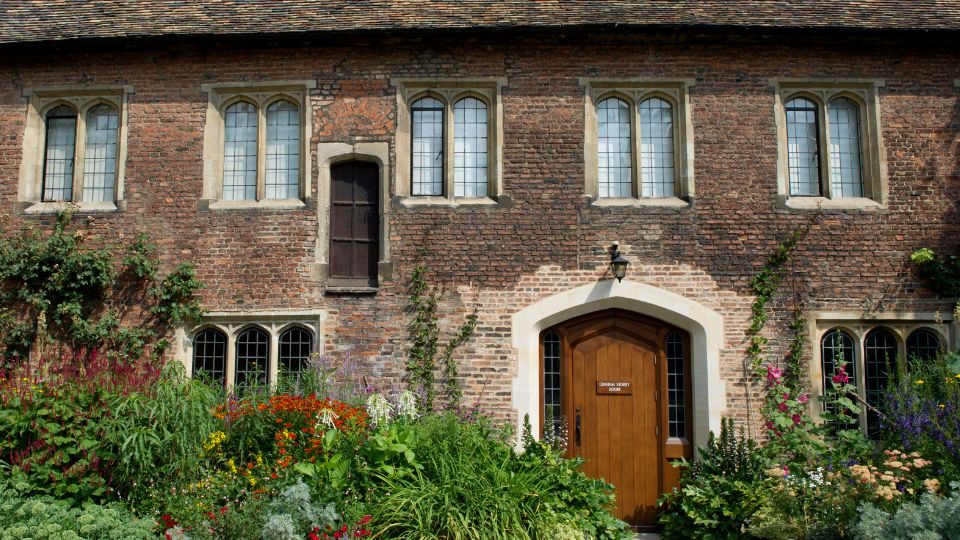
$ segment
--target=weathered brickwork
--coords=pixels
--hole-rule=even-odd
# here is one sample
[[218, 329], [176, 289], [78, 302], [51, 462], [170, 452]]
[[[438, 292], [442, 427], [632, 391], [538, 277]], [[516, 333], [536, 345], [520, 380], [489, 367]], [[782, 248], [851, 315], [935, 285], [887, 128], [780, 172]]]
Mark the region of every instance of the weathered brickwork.
[[[758, 401], [747, 402], [744, 390], [743, 361], [751, 299], [748, 284], [775, 247], [801, 225], [813, 221], [811, 232], [795, 254], [768, 330], [773, 352], [782, 350], [794, 292], [801, 290], [808, 310], [936, 311], [950, 305], [923, 288], [910, 269], [908, 254], [923, 245], [945, 252], [960, 246], [960, 88], [960, 49], [953, 43], [883, 37], [843, 38], [826, 34], [803, 37], [775, 34], [771, 37], [648, 36], [516, 37], [349, 39], [312, 46], [266, 46], [261, 43], [189, 43], [138, 47], [129, 51], [8, 49], [0, 57], [0, 202], [6, 231], [25, 223], [49, 224], [50, 217], [24, 216], [16, 199], [26, 113], [25, 88], [131, 86], [124, 210], [80, 219], [80, 225], [113, 240], [148, 231], [168, 265], [187, 260], [198, 265], [205, 304], [212, 312], [326, 309], [325, 352], [360, 356], [381, 385], [399, 385], [408, 339], [405, 284], [415, 264], [427, 265], [431, 279], [447, 286], [444, 329], [450, 330], [475, 307], [480, 316], [476, 336], [460, 354], [468, 399], [509, 418], [516, 361], [510, 335], [512, 314], [542, 298], [602, 279], [611, 241], [618, 240], [631, 265], [626, 277], [686, 296], [723, 315], [724, 328], [720, 372], [727, 385], [727, 413], [743, 419]], [[390, 79], [401, 78], [502, 78], [504, 196], [496, 206], [406, 206], [391, 200], [389, 241], [393, 271], [376, 294], [331, 294], [312, 276], [320, 230], [316, 199], [297, 210], [210, 210], [199, 205], [203, 180], [203, 131], [207, 99], [202, 83], [314, 80], [311, 153], [319, 143], [388, 142], [394, 163], [397, 99]], [[776, 197], [777, 139], [771, 79], [879, 80], [880, 119], [889, 185], [889, 203], [880, 209], [807, 211], [783, 208]], [[584, 93], [580, 77], [619, 79], [690, 79], [696, 195], [690, 207], [596, 207], [584, 199]], [[313, 159], [311, 194], [317, 194], [318, 163]]]

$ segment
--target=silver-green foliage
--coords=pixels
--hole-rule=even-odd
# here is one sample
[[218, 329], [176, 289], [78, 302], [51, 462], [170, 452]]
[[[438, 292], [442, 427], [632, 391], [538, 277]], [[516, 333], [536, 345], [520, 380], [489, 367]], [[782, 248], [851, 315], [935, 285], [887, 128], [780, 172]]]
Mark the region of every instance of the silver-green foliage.
[[298, 540], [304, 537], [313, 527], [323, 528], [336, 525], [341, 516], [336, 512], [334, 503], [329, 503], [325, 506], [318, 506], [312, 502], [309, 487], [299, 478], [296, 483], [287, 488], [270, 503], [268, 516], [262, 532], [262, 540]]
[[864, 503], [860, 509], [860, 519], [852, 528], [854, 538], [861, 540], [883, 539], [890, 540], [946, 540], [960, 538], [960, 483], [951, 482], [952, 495], [946, 497], [925, 493], [921, 497], [919, 503], [907, 502], [894, 514], [890, 514], [870, 504]]
[[22, 497], [16, 489], [0, 487], [0, 540], [134, 540], [155, 538], [154, 521], [135, 517], [119, 504], [101, 505], [87, 504], [80, 508], [71, 508], [68, 501], [58, 500], [48, 496], [34, 497]]

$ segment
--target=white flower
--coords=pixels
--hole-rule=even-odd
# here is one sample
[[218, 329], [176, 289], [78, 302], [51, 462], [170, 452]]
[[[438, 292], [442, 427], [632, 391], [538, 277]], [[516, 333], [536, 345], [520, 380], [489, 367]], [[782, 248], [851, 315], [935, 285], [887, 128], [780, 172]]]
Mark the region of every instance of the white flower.
[[388, 401], [380, 393], [375, 393], [370, 395], [366, 403], [366, 409], [372, 423], [376, 425], [381, 425], [389, 421], [391, 417], [392, 409]]
[[416, 396], [408, 390], [404, 390], [396, 397], [396, 409], [398, 416], [399, 416], [409, 419], [415, 419], [418, 415], [416, 401]]
[[323, 426], [328, 429], [336, 429], [334, 421], [339, 417], [331, 408], [324, 408], [318, 412], [316, 428], [317, 427]]

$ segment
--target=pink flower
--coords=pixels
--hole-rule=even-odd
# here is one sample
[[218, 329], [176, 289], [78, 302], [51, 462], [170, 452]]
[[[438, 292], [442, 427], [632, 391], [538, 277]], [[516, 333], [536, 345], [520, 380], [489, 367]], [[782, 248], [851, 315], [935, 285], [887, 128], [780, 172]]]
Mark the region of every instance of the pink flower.
[[772, 431], [774, 429], [774, 425], [773, 421], [767, 421], [765, 425], [766, 425], [767, 429]]
[[803, 404], [807, 403], [809, 397], [808, 394], [801, 394], [798, 398], [798, 403]]
[[832, 379], [833, 383], [838, 384], [847, 384], [850, 380], [848, 375], [845, 371], [845, 366], [840, 368], [836, 375], [834, 375]]
[[773, 383], [777, 382], [782, 376], [782, 372], [781, 369], [770, 364], [767, 364], [767, 370], [768, 374], [767, 375], [768, 382]]
[[789, 408], [786, 403], [780, 403], [778, 406], [778, 410], [781, 412], [786, 412], [790, 409]]
[[789, 474], [789, 467], [786, 465], [783, 466], [784, 476], [788, 476]]
[[792, 417], [794, 424], [800, 424], [802, 420], [802, 417], [798, 414], [793, 414]]

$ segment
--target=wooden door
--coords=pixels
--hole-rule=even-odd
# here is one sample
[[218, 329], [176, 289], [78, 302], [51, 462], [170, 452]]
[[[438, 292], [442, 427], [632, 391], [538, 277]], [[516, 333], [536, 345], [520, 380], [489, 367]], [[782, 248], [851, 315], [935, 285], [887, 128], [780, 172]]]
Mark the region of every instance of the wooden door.
[[670, 462], [677, 459], [692, 457], [692, 446], [687, 439], [690, 428], [689, 360], [686, 334], [661, 322], [618, 310], [610, 310], [566, 322], [548, 331], [550, 337], [559, 336], [561, 343], [561, 406], [568, 425], [568, 456], [583, 458], [585, 474], [612, 483], [616, 489], [615, 515], [642, 531], [655, 529], [658, 511], [656, 499], [675, 485], [678, 477]]
[[377, 286], [377, 264], [379, 256], [379, 167], [373, 163], [355, 161], [332, 166], [330, 246], [329, 276], [331, 286]]

